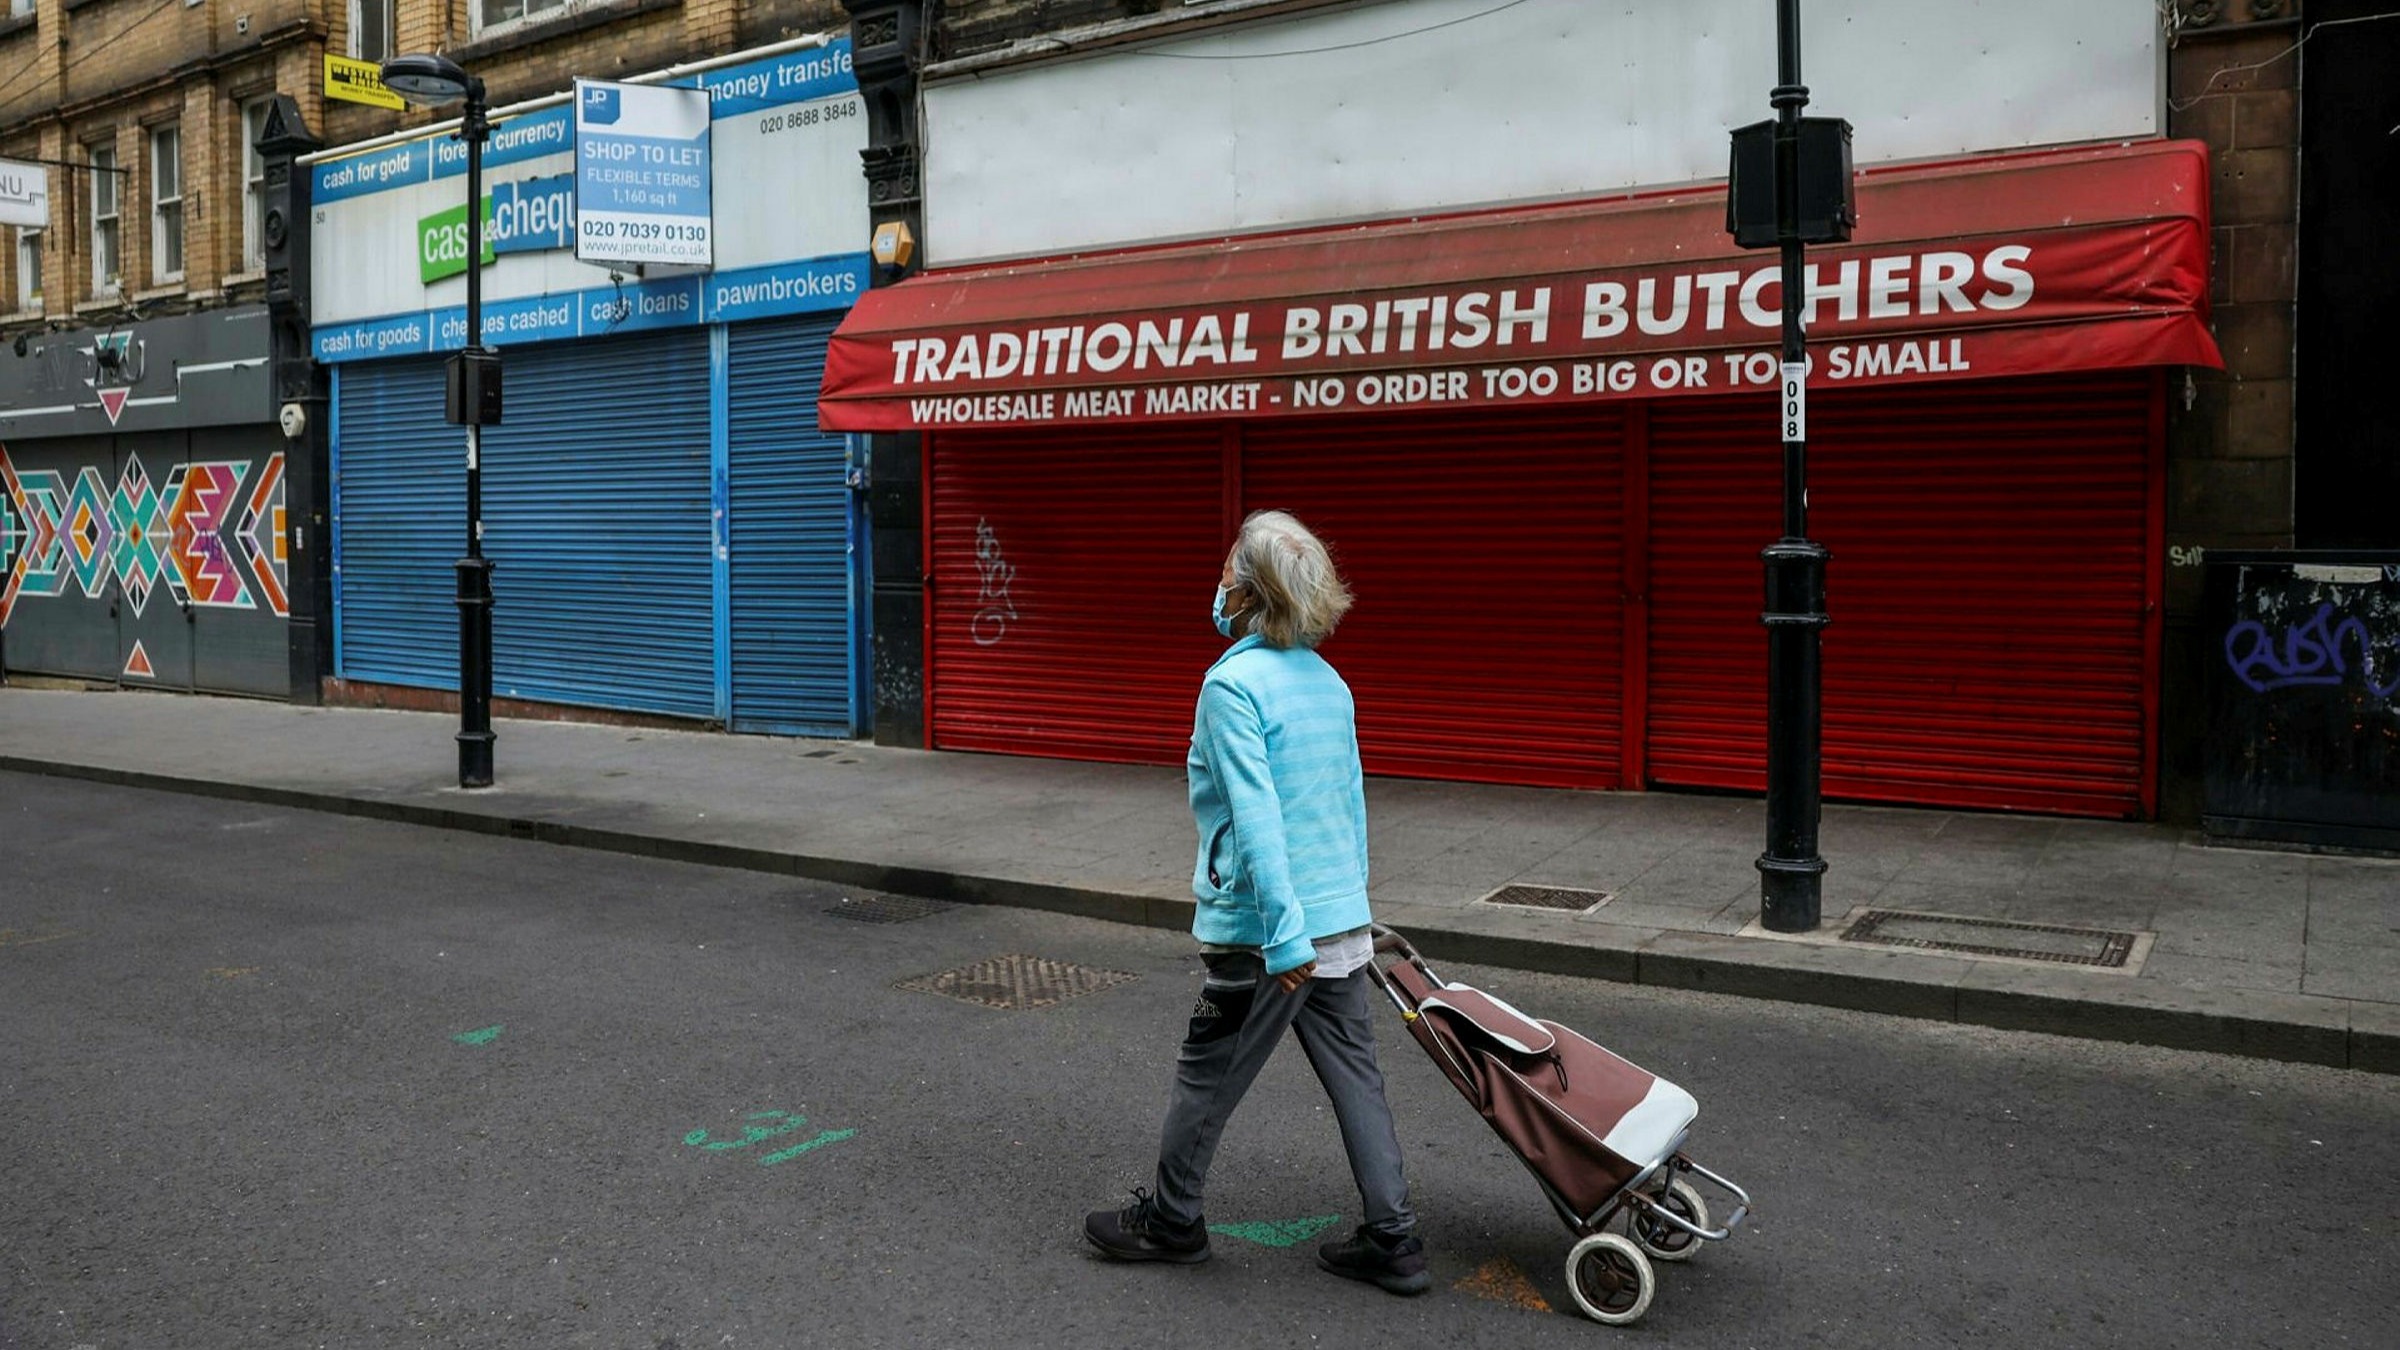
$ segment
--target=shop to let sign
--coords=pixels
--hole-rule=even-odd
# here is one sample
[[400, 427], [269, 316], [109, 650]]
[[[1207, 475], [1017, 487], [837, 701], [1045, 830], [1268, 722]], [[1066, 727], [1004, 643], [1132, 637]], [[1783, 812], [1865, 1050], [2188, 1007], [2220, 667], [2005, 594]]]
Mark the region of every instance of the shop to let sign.
[[324, 57], [323, 83], [325, 96], [332, 99], [391, 109], [399, 109], [405, 106], [404, 100], [383, 84], [377, 63], [327, 53]]
[[575, 191], [577, 259], [588, 263], [709, 267], [714, 263], [710, 151], [711, 95], [704, 89], [578, 80], [575, 87]]

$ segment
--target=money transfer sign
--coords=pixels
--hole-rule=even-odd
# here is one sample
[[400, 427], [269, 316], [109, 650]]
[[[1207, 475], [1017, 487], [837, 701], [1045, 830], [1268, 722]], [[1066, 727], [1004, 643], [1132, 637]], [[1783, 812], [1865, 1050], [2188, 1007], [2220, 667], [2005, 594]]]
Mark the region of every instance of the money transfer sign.
[[712, 267], [714, 262], [710, 150], [711, 98], [706, 89], [577, 80], [575, 86], [575, 170], [576, 258], [589, 263]]

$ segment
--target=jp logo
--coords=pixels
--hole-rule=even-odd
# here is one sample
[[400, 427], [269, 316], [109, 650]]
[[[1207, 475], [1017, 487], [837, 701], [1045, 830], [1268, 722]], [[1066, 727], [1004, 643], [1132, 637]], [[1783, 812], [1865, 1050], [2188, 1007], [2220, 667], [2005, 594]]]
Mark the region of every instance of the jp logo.
[[[682, 1138], [684, 1144], [712, 1152], [744, 1149], [797, 1131], [806, 1125], [806, 1119], [780, 1110], [768, 1110], [748, 1114], [741, 1138], [719, 1140], [711, 1138], [707, 1128], [694, 1129]], [[853, 1137], [857, 1130], [822, 1131], [806, 1141], [756, 1157], [759, 1165], [774, 1165], [821, 1147]]]

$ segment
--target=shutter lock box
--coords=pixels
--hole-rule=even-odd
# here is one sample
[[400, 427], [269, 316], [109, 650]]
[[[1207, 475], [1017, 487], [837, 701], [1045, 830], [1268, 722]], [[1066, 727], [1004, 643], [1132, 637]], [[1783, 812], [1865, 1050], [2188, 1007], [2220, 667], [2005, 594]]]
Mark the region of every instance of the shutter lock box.
[[[1805, 245], [1848, 242], [1856, 222], [1850, 124], [1842, 118], [1799, 118], [1798, 123], [1798, 240]], [[1779, 244], [1776, 191], [1775, 120], [1766, 120], [1733, 130], [1726, 227], [1741, 248], [1760, 248]]]

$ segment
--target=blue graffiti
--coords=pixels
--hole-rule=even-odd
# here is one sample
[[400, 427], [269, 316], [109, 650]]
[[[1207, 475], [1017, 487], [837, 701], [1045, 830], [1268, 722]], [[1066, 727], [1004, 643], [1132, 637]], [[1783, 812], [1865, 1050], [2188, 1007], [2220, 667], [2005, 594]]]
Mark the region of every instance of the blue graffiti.
[[2387, 683], [2377, 679], [2373, 636], [2362, 619], [2346, 615], [2334, 623], [2335, 605], [2325, 602], [2305, 621], [2285, 628], [2279, 648], [2274, 636], [2257, 620], [2242, 620], [2228, 629], [2225, 639], [2226, 658], [2235, 675], [2252, 690], [2260, 693], [2296, 686], [2339, 686], [2352, 675], [2348, 647], [2355, 642], [2358, 658], [2356, 669], [2365, 690], [2382, 700], [2400, 692], [2400, 661]]

